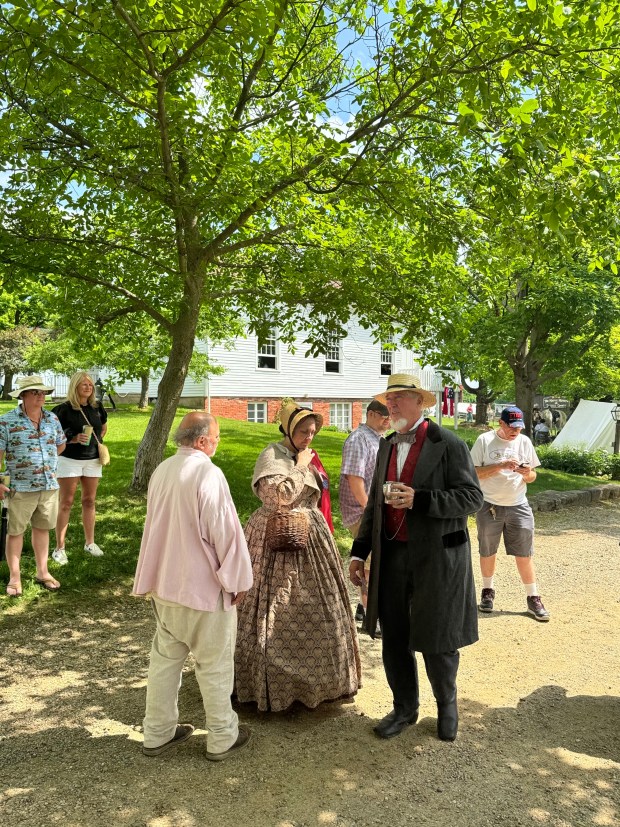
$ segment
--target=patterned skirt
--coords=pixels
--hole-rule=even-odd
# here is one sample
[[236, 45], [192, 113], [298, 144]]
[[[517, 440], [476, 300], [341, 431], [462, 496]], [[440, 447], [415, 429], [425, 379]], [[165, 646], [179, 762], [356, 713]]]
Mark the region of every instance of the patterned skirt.
[[240, 702], [257, 702], [259, 711], [283, 711], [297, 700], [312, 709], [322, 702], [355, 695], [361, 683], [361, 669], [356, 630], [352, 614], [341, 560], [326, 522], [317, 508], [309, 508], [310, 529], [307, 549], [300, 553], [287, 552], [276, 554], [263, 550], [269, 510], [261, 508], [251, 516], [245, 530], [253, 566], [254, 583], [252, 588], [238, 609], [238, 633], [235, 659], [236, 695]]

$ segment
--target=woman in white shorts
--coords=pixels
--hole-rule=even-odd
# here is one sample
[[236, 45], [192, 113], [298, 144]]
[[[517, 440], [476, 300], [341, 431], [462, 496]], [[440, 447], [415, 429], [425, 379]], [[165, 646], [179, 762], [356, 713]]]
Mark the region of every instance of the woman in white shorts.
[[96, 400], [94, 382], [87, 372], [79, 371], [71, 377], [66, 401], [52, 409], [60, 421], [67, 439], [66, 448], [58, 463], [57, 476], [60, 488], [58, 516], [56, 526], [56, 547], [51, 557], [62, 566], [68, 562], [65, 547], [65, 542], [70, 515], [78, 484], [81, 484], [82, 519], [85, 539], [84, 551], [96, 557], [102, 556], [103, 552], [94, 540], [95, 520], [96, 516], [95, 505], [97, 488], [102, 472], [102, 466], [99, 461], [97, 439], [102, 442], [107, 430], [107, 414], [102, 404]]

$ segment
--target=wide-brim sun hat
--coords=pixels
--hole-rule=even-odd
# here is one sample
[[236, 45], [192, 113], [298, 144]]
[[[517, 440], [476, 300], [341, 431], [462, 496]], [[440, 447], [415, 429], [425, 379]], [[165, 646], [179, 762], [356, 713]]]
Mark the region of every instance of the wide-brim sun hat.
[[416, 375], [408, 373], [397, 373], [389, 376], [387, 388], [385, 392], [377, 395], [373, 398], [385, 405], [387, 393], [392, 393], [402, 391], [414, 391], [422, 397], [424, 409], [434, 406], [437, 402], [435, 394], [421, 387], [419, 379]]
[[36, 375], [29, 375], [19, 379], [17, 388], [14, 390], [9, 392], [9, 396], [13, 398], [19, 397], [20, 394], [28, 390], [38, 390], [45, 391], [46, 394], [52, 393], [55, 388], [44, 384], [40, 376]]
[[281, 410], [280, 415], [280, 428], [284, 434], [290, 438], [298, 425], [307, 417], [314, 417], [316, 421], [316, 433], [318, 433], [323, 424], [323, 416], [293, 401], [284, 405]]

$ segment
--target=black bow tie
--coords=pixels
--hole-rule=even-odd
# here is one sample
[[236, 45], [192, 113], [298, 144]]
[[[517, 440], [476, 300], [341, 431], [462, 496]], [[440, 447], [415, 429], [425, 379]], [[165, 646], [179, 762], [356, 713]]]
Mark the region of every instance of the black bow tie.
[[393, 442], [398, 443], [406, 443], [413, 444], [416, 442], [417, 430], [415, 431], [411, 431], [403, 434], [399, 433], [395, 433], [392, 439]]

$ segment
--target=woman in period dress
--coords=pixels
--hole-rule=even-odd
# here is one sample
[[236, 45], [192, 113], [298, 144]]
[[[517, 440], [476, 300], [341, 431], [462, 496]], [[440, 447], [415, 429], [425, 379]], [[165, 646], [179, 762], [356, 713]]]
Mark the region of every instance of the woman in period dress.
[[[360, 686], [361, 670], [356, 632], [340, 557], [320, 504], [326, 509], [328, 481], [326, 473], [310, 443], [323, 424], [321, 416], [292, 402], [282, 407], [280, 429], [285, 436], [282, 441], [268, 445], [260, 455], [255, 466], [252, 487], [263, 504], [249, 519], [245, 531], [253, 566], [254, 585], [238, 609], [238, 634], [235, 661], [237, 698], [241, 702], [256, 702], [260, 711], [282, 711], [298, 700], [311, 709], [322, 702], [353, 696]], [[294, 510], [306, 516], [307, 539], [304, 550], [273, 550], [273, 515], [277, 512], [285, 513]]]

